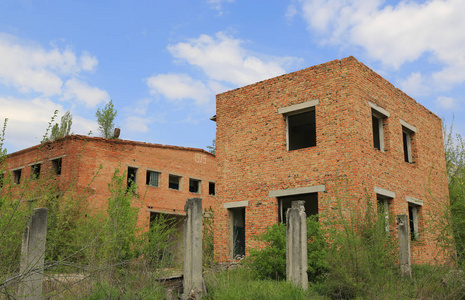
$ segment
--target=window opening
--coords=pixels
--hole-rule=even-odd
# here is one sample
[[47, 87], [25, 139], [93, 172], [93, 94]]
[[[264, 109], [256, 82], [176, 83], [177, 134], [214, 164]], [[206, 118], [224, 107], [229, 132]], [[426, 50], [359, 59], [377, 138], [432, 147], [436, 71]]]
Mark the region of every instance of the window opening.
[[416, 205], [412, 204], [409, 204], [408, 207], [409, 221], [410, 233], [411, 241], [415, 241], [418, 240], [418, 216], [420, 207]]
[[13, 182], [16, 184], [20, 184], [21, 180], [21, 176], [22, 170], [20, 169], [18, 169], [13, 171]]
[[31, 179], [38, 179], [40, 176], [41, 168], [41, 164], [36, 164], [31, 166]]
[[213, 182], [209, 182], [209, 195], [215, 195], [215, 183]]
[[61, 175], [62, 169], [62, 158], [59, 158], [51, 160], [52, 165], [52, 169], [55, 175]]
[[147, 171], [146, 176], [146, 185], [152, 186], [154, 187], [158, 187], [159, 185], [159, 178], [160, 174], [159, 172], [151, 171]]
[[292, 207], [292, 202], [300, 200], [305, 201], [305, 212], [308, 217], [312, 215], [318, 215], [318, 193], [309, 193], [305, 194], [294, 195], [290, 196], [278, 197], [279, 210], [279, 214], [278, 218], [280, 223], [286, 223], [287, 221], [286, 213], [288, 209]]
[[169, 178], [169, 189], [179, 190], [180, 188], [180, 182], [181, 178], [180, 176], [172, 175], [170, 173]]
[[232, 232], [233, 258], [236, 258], [238, 256], [245, 256], [245, 207], [241, 207], [239, 208], [235, 208], [229, 209], [230, 211], [232, 226]]
[[289, 115], [287, 116], [288, 138], [288, 150], [294, 150], [316, 146], [316, 130], [315, 109], [302, 113]]
[[409, 163], [413, 163], [412, 146], [412, 138], [413, 132], [404, 127], [402, 127], [403, 142], [404, 160], [404, 161]]
[[189, 179], [189, 192], [194, 193], [200, 193], [200, 180], [193, 179]]
[[377, 195], [377, 209], [379, 218], [381, 223], [387, 232], [389, 232], [389, 207], [391, 204], [392, 198], [378, 194]]
[[127, 176], [127, 190], [129, 190], [134, 186], [135, 186], [137, 175], [137, 170], [139, 169], [132, 167], [128, 167]]
[[379, 114], [377, 114], [373, 109], [372, 112], [372, 117], [373, 137], [373, 142], [374, 148], [384, 152], [384, 134], [383, 125], [384, 119], [385, 117]]

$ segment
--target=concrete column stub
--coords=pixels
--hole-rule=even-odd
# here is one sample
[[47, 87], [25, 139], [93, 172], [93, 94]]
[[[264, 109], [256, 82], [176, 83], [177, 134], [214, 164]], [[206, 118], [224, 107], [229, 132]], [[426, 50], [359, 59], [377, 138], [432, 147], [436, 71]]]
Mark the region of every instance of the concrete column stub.
[[399, 244], [399, 259], [401, 274], [401, 276], [406, 277], [411, 277], [411, 268], [410, 245], [409, 221], [408, 215], [402, 214], [404, 215], [397, 215], [397, 225]]
[[44, 261], [46, 241], [48, 208], [38, 208], [33, 210], [32, 216], [31, 216], [23, 234], [21, 252], [20, 269], [21, 279], [18, 286], [18, 298], [31, 300], [34, 299], [42, 299], [42, 292], [44, 268]]
[[286, 243], [286, 279], [289, 281], [305, 290], [308, 290], [307, 261], [308, 260], [307, 253], [307, 232], [305, 206], [304, 208], [305, 201], [293, 201], [291, 208], [287, 210]]
[[184, 224], [184, 261], [183, 284], [183, 299], [200, 299], [200, 298], [204, 291], [202, 273], [202, 199], [198, 198], [191, 198], [187, 200], [185, 207], [186, 217]]

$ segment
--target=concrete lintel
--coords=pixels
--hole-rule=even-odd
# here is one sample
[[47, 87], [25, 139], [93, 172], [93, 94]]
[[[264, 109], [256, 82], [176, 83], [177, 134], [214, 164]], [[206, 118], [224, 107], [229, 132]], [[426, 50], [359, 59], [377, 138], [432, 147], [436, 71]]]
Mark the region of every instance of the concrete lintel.
[[154, 209], [147, 208], [146, 211], [149, 212], [153, 212], [162, 214], [173, 215], [186, 216], [186, 213], [184, 212], [167, 211], [166, 210]]
[[325, 191], [325, 185], [318, 185], [314, 186], [304, 187], [280, 190], [270, 191], [268, 195], [270, 197], [277, 197], [290, 196], [294, 195], [312, 193]]
[[36, 165], [41, 164], [44, 162], [42, 161], [38, 161], [30, 164], [28, 164], [28, 166], [32, 166]]
[[377, 112], [381, 114], [385, 117], [390, 117], [390, 113], [386, 110], [378, 105], [370, 101], [368, 101], [370, 107], [376, 111]]
[[287, 114], [295, 112], [299, 112], [312, 109], [314, 107], [319, 104], [319, 99], [315, 99], [309, 101], [293, 105], [281, 108], [278, 109], [278, 113], [281, 114]]
[[245, 201], [240, 201], [224, 203], [223, 206], [226, 209], [242, 207], [247, 207], [249, 205], [248, 200], [243, 200]]
[[377, 195], [378, 194], [391, 198], [395, 198], [395, 192], [390, 191], [386, 189], [374, 186], [374, 191]]
[[423, 206], [423, 200], [417, 199], [413, 197], [407, 196], [406, 199], [407, 202], [410, 203], [421, 206]]
[[26, 167], [24, 166], [16, 168], [10, 170], [11, 172], [24, 169]]
[[417, 131], [417, 128], [414, 126], [401, 119], [400, 120], [401, 125], [414, 133], [418, 132]]
[[57, 156], [58, 157], [49, 158], [50, 161], [65, 157], [66, 157], [66, 153], [65, 155]]

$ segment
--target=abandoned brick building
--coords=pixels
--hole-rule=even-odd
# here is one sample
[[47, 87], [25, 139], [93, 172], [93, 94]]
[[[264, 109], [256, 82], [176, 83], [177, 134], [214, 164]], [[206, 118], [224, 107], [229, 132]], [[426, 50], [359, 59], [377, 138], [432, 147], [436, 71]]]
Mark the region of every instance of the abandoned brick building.
[[[441, 121], [438, 117], [353, 57], [348, 57], [273, 78], [217, 95], [217, 141], [216, 157], [218, 165], [217, 194], [214, 204], [215, 216], [215, 253], [218, 261], [229, 261], [238, 255], [247, 254], [250, 247], [259, 247], [264, 245], [254, 238], [275, 222], [285, 221], [285, 212], [292, 200], [306, 200], [306, 214], [328, 213], [340, 202], [345, 213], [365, 209], [367, 196], [378, 208], [390, 213], [385, 217], [406, 213], [410, 219], [412, 263], [425, 263], [435, 259], [442, 261], [444, 257], [435, 242], [435, 233], [426, 229], [432, 224], [431, 216], [439, 213], [448, 200], [448, 193]], [[395, 234], [395, 222], [391, 220], [388, 229]]]
[[[185, 217], [184, 206], [188, 198], [199, 197], [203, 199], [203, 207], [207, 208], [211, 206], [215, 198], [216, 165], [215, 156], [207, 151], [201, 149], [145, 143], [118, 139], [108, 139], [76, 135], [72, 135], [55, 141], [45, 143], [7, 155], [4, 178], [10, 178], [19, 188], [26, 183], [48, 175], [55, 176], [61, 189], [65, 190], [73, 180], [77, 189], [88, 194], [90, 209], [106, 209], [107, 200], [110, 195], [108, 184], [110, 183], [116, 168], [127, 174], [127, 185], [137, 184], [136, 195], [133, 204], [139, 207], [139, 227], [144, 230], [148, 230], [150, 222], [157, 214], [163, 214], [179, 218]], [[10, 177], [6, 176], [8, 171]]]

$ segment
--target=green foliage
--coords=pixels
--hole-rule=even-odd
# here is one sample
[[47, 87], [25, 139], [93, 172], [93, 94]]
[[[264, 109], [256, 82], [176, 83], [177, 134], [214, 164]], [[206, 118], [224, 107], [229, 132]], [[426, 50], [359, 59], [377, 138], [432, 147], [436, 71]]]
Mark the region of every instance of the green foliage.
[[172, 257], [172, 246], [174, 246], [179, 238], [177, 235], [176, 228], [179, 221], [174, 217], [170, 217], [163, 214], [158, 214], [153, 221], [151, 220], [149, 231], [145, 235], [145, 241], [143, 245], [143, 254], [149, 266], [155, 268], [168, 267], [173, 261], [174, 257]]
[[212, 145], [209, 145], [205, 147], [208, 149], [207, 151], [213, 154], [216, 154], [216, 138], [212, 140]]
[[[453, 134], [453, 126], [451, 125], [448, 130], [445, 126], [443, 131], [447, 172], [449, 183], [450, 209], [450, 220], [449, 224], [452, 228], [455, 241], [455, 249], [457, 254], [458, 263], [463, 267], [465, 264], [465, 144], [460, 134]], [[449, 245], [454, 245], [450, 240]]]
[[[62, 138], [68, 135], [71, 135], [72, 117], [70, 111], [68, 111], [62, 116], [60, 124], [56, 123], [51, 128], [50, 133], [47, 137], [47, 134], [42, 141], [42, 143], [45, 142], [52, 141], [57, 139]], [[52, 118], [52, 123], [56, 116], [56, 115], [58, 111], [55, 111], [54, 115]], [[49, 123], [50, 127], [51, 123]], [[48, 129], [47, 132], [49, 131]]]
[[202, 243], [203, 251], [203, 263], [204, 267], [209, 267], [213, 265], [214, 259], [214, 234], [213, 230], [214, 220], [214, 213], [211, 207], [204, 210], [203, 217], [203, 239]]
[[[267, 229], [267, 231], [258, 238], [267, 244], [263, 249], [250, 249], [249, 265], [257, 278], [266, 279], [266, 278], [280, 280], [285, 280], [286, 276], [286, 225], [282, 223], [277, 223]], [[307, 235], [308, 243], [307, 247], [308, 253], [308, 267], [307, 272], [310, 281], [318, 281], [322, 279], [327, 270], [325, 243], [325, 239], [320, 229], [320, 224], [317, 216], [309, 216], [307, 219]]]
[[113, 138], [114, 128], [115, 130], [115, 125], [114, 121], [117, 115], [117, 111], [114, 109], [114, 105], [111, 99], [110, 102], [106, 104], [104, 109], [98, 109], [96, 113], [97, 122], [99, 126], [99, 130], [103, 138]]
[[232, 270], [215, 273], [210, 273], [206, 275], [206, 282], [209, 293], [205, 299], [226, 300], [230, 300], [255, 299], [259, 300], [264, 299], [280, 299], [284, 300], [291, 299], [309, 299], [312, 295], [311, 299], [318, 299], [319, 297], [294, 286], [288, 282], [271, 280], [257, 280], [249, 269], [239, 267]]
[[340, 204], [334, 216], [329, 215], [328, 219], [338, 221], [328, 222], [329, 236], [327, 251], [328, 274], [325, 283], [326, 293], [333, 298], [345, 298], [364, 297], [371, 298], [379, 296], [380, 291], [389, 290], [388, 286], [397, 279], [399, 273], [397, 244], [393, 236], [386, 231], [386, 224], [384, 212], [379, 214], [373, 206], [371, 199], [367, 197], [365, 205], [359, 202], [355, 207], [365, 207], [366, 211], [350, 210], [348, 215], [344, 214]]
[[107, 209], [108, 217], [108, 223], [106, 236], [109, 240], [107, 247], [107, 257], [115, 263], [121, 262], [129, 259], [135, 256], [133, 245], [136, 243], [138, 208], [132, 205], [135, 192], [137, 188], [136, 184], [132, 184], [129, 188], [126, 188], [126, 172], [120, 173], [120, 169], [115, 169], [112, 179], [108, 186], [111, 195], [108, 200], [108, 205]]

